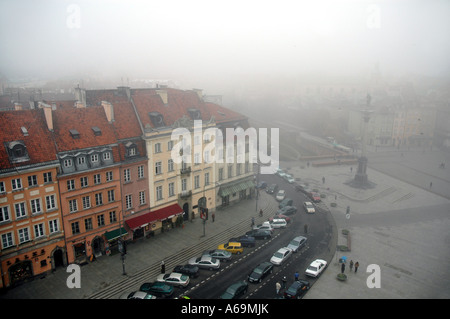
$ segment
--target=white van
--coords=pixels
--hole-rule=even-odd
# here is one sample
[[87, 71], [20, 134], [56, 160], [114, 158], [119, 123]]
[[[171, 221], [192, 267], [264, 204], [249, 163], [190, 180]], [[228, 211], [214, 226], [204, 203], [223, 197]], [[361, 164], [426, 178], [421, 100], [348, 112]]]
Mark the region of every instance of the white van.
[[286, 220], [284, 219], [273, 219], [271, 223], [271, 226], [274, 228], [286, 228], [287, 224]]

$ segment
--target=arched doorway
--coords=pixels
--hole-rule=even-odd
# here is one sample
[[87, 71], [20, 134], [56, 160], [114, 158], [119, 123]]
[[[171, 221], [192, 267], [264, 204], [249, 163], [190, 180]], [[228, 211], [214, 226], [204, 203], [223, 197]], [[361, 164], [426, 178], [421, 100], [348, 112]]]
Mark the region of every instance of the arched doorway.
[[186, 202], [183, 206], [183, 217], [184, 221], [190, 220], [189, 219], [189, 204], [187, 203]]
[[105, 247], [103, 238], [99, 237], [95, 237], [93, 241], [92, 242], [92, 251], [95, 257], [97, 258], [101, 256], [103, 254]]
[[65, 267], [66, 263], [63, 249], [59, 247], [56, 247], [52, 254], [52, 269], [55, 270], [60, 267]]

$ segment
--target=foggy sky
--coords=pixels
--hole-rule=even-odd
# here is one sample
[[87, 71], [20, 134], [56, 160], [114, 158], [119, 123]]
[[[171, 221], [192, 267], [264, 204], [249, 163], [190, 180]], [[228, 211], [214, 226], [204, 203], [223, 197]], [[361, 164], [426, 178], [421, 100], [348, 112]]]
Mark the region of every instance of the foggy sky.
[[417, 74], [447, 77], [450, 73], [450, 1], [442, 0], [407, 1], [403, 0], [368, 1], [348, 0], [313, 1], [187, 0], [126, 0], [61, 1], [55, 0], [0, 0], [0, 73], [9, 78], [20, 77], [68, 77], [84, 73], [108, 77], [166, 79], [198, 81], [200, 87], [209, 82], [238, 81], [240, 77], [316, 74], [353, 76], [370, 71], [377, 63], [384, 74]]

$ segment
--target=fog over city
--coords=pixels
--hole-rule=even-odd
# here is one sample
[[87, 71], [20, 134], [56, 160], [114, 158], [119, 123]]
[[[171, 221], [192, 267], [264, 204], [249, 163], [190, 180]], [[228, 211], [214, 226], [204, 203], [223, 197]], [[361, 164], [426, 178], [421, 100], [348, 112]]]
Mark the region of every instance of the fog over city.
[[450, 18], [450, 3], [446, 1], [359, 1], [355, 0], [337, 1], [209, 1], [203, 0], [183, 1], [179, 0], [157, 1], [100, 1], [2, 0], [0, 4], [0, 37], [2, 41], [0, 56], [0, 74], [10, 79], [75, 77], [81, 78], [91, 76], [118, 79], [150, 78], [155, 79], [173, 79], [193, 87], [211, 88], [216, 92], [244, 81], [259, 81], [263, 78], [281, 79], [338, 76], [366, 76], [377, 63], [385, 76], [421, 75], [430, 76], [448, 76], [450, 72]]
[[[226, 286], [239, 279], [245, 290], [242, 298], [257, 299], [291, 298], [330, 299], [339, 298], [450, 299], [450, 0], [0, 0], [0, 133], [0, 256], [0, 298], [132, 298], [128, 290], [152, 297], [147, 281], [164, 275], [183, 263], [196, 268], [195, 276], [168, 296], [201, 300], [223, 298]], [[238, 127], [253, 133], [253, 142], [234, 147], [242, 151], [239, 164], [232, 152], [237, 137], [229, 135], [230, 147], [209, 149], [223, 141], [208, 130], [236, 132]], [[232, 261], [217, 272], [221, 263], [197, 264], [203, 254], [237, 241]], [[81, 269], [82, 289], [71, 289], [65, 268], [69, 265], [91, 264]], [[247, 288], [250, 270], [262, 264], [271, 266]], [[260, 151], [277, 155], [266, 163], [248, 149], [257, 142]], [[283, 258], [274, 264], [271, 255], [296, 240], [297, 249], [283, 249]], [[55, 220], [46, 220], [48, 213], [61, 215], [61, 229]], [[207, 158], [229, 156], [229, 161], [208, 163]], [[297, 285], [296, 295], [285, 295], [290, 284]], [[300, 290], [298, 273], [308, 280]], [[177, 128], [186, 133], [169, 137]], [[173, 148], [175, 140], [187, 148]], [[283, 220], [275, 229], [273, 220]], [[48, 238], [54, 246], [43, 246]], [[252, 239], [247, 248], [242, 241]], [[3, 294], [3, 283], [9, 290]]]

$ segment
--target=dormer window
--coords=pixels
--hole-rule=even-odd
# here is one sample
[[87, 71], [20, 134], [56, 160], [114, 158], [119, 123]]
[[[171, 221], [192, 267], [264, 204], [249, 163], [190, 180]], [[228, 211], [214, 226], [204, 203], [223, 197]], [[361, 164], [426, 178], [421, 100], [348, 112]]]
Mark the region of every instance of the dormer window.
[[80, 137], [80, 133], [75, 129], [70, 129], [69, 132], [73, 139], [79, 139]]
[[149, 112], [149, 115], [151, 120], [154, 127], [164, 127], [165, 125], [163, 115], [158, 112]]
[[102, 134], [101, 130], [97, 126], [93, 126], [95, 127], [92, 127], [92, 131], [93, 131], [95, 136], [101, 136]]
[[195, 108], [189, 108], [188, 110], [189, 116], [190, 116], [192, 120], [201, 120], [201, 114], [200, 110], [199, 110]]
[[137, 145], [131, 142], [129, 142], [125, 144], [127, 157], [130, 157], [138, 155]]
[[11, 163], [16, 163], [28, 161], [30, 160], [25, 143], [22, 141], [12, 141], [14, 142], [9, 142], [5, 143], [5, 144], [9, 157]]

